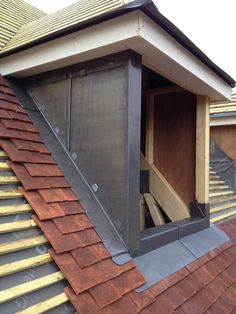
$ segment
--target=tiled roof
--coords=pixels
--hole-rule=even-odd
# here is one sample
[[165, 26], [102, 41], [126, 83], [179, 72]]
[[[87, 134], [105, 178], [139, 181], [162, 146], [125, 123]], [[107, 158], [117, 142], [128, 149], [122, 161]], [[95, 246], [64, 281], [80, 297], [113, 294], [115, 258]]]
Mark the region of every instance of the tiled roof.
[[210, 113], [214, 118], [214, 115], [221, 114], [228, 114], [232, 113], [235, 114], [236, 112], [236, 89], [234, 89], [233, 93], [232, 91], [232, 96], [231, 101], [217, 102], [211, 103], [210, 108]]
[[52, 258], [56, 263], [68, 281], [68, 285], [64, 291], [69, 299], [80, 314], [95, 313], [127, 314], [140, 313], [150, 314], [163, 313], [235, 313], [236, 307], [236, 219], [224, 223], [220, 226], [229, 236], [231, 240], [143, 292], [138, 293], [134, 290], [144, 284], [145, 280], [133, 261], [120, 265], [115, 264], [107, 251], [85, 212], [81, 206], [77, 197], [68, 185], [60, 170], [44, 145], [40, 136], [4, 80], [0, 79], [0, 145], [10, 159], [9, 165], [12, 169], [23, 186], [21, 191], [35, 213], [34, 220], [52, 245], [50, 252]]
[[40, 18], [46, 15], [46, 14], [34, 7], [30, 5], [22, 0], [0, 0], [0, 52], [12, 38], [19, 30], [22, 26], [30, 23], [35, 20]]
[[113, 11], [127, 3], [134, 1], [132, 0], [81, 0], [76, 3], [59, 11], [43, 17], [36, 20], [23, 26], [17, 33], [8, 43], [4, 48], [3, 46], [2, 52], [6, 52], [33, 42], [40, 39], [66, 29], [75, 25], [77, 25], [85, 21], [88, 21], [95, 17], [100, 16]]

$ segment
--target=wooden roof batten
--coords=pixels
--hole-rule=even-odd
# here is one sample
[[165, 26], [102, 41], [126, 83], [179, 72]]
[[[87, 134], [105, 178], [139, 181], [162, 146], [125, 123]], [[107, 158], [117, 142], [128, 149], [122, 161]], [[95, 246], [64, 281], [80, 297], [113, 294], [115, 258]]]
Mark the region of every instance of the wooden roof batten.
[[0, 0], [0, 26], [1, 30], [0, 39], [0, 51], [4, 48], [24, 25], [28, 24], [34, 20], [38, 19], [47, 14], [34, 7], [22, 0]]
[[[29, 306], [22, 310], [18, 308], [17, 313], [24, 313], [22, 314], [32, 313], [37, 314], [52, 310], [69, 302], [68, 298], [62, 288], [61, 289], [57, 286], [66, 280], [64, 276], [56, 267], [53, 268], [54, 263], [51, 255], [47, 252], [41, 254], [37, 253], [37, 249], [42, 248], [46, 245], [49, 245], [48, 239], [41, 233], [35, 221], [31, 218], [33, 209], [29, 204], [24, 202], [24, 196], [18, 189], [20, 182], [13, 173], [8, 163], [9, 156], [4, 151], [0, 149], [0, 241], [2, 236], [5, 237], [3, 242], [0, 242], [0, 254], [1, 258], [0, 269], [0, 279], [14, 282], [14, 278], [23, 273], [22, 279], [27, 277], [27, 281], [23, 280], [20, 284], [16, 284], [0, 291], [0, 312], [8, 313], [6, 309], [1, 307], [8, 303], [14, 302], [18, 298], [23, 298], [27, 295], [36, 294], [36, 300], [39, 299], [39, 302]], [[42, 298], [45, 293], [44, 290], [50, 287], [55, 291], [54, 295]], [[40, 276], [35, 278], [33, 274], [37, 272], [40, 267], [48, 270], [46, 272], [41, 270]], [[17, 236], [15, 240], [11, 240], [20, 232], [26, 233], [26, 237]], [[15, 190], [7, 190], [8, 185], [15, 186]], [[35, 249], [34, 255], [26, 253]], [[25, 254], [31, 256], [24, 258]], [[32, 229], [36, 231], [31, 234]], [[11, 239], [7, 242], [6, 239]], [[7, 262], [2, 262], [6, 259]]]

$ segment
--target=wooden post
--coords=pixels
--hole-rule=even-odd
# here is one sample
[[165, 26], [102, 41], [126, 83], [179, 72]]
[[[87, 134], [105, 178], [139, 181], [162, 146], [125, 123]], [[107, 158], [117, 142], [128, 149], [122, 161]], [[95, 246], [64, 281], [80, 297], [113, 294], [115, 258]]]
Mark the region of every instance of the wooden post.
[[151, 164], [153, 164], [153, 157], [154, 153], [153, 148], [154, 142], [153, 144], [154, 138], [154, 95], [151, 94], [147, 96], [147, 105], [146, 103], [147, 108], [146, 121], [146, 136], [145, 153], [145, 157], [147, 161]]
[[204, 96], [197, 96], [197, 100], [196, 129], [196, 201], [202, 204], [209, 203], [209, 98]]

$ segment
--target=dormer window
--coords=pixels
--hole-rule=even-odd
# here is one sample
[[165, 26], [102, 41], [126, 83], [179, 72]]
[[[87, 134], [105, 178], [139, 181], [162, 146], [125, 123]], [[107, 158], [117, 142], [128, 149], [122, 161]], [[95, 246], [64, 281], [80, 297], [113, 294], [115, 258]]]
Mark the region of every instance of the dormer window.
[[[207, 114], [207, 103], [199, 103], [199, 97], [185, 90], [142, 64], [141, 56], [131, 51], [118, 54], [33, 77], [26, 81], [29, 91], [39, 108], [44, 114], [101, 204], [132, 254], [137, 255], [149, 249], [160, 246], [208, 226], [207, 204], [207, 195], [203, 200], [199, 186], [199, 179], [207, 183], [206, 175], [201, 166], [202, 154], [208, 154], [202, 148], [202, 141], [206, 134], [206, 120], [202, 120], [202, 115]], [[203, 138], [198, 137], [201, 131]], [[199, 167], [199, 173], [195, 168]]]

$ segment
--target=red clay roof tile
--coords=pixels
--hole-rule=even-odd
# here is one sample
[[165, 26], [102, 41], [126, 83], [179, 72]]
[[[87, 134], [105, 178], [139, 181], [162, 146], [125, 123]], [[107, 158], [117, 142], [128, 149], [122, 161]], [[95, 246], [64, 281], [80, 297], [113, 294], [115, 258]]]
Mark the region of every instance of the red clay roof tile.
[[145, 284], [146, 282], [145, 278], [141, 274], [136, 268], [134, 268], [130, 270], [126, 272], [125, 272], [118, 277], [113, 280], [115, 286], [119, 292], [123, 295], [136, 289]]
[[43, 154], [36, 152], [25, 151], [19, 150], [16, 147], [11, 141], [7, 140], [1, 140], [0, 138], [0, 144], [12, 161], [17, 162], [23, 162], [42, 163], [55, 164], [55, 162], [53, 158], [49, 155]]
[[163, 294], [158, 297], [158, 298], [155, 302], [151, 304], [143, 310], [140, 312], [143, 314], [149, 313], [156, 314], [173, 314], [174, 311], [173, 310], [169, 302], [168, 298], [166, 298], [164, 294]]
[[235, 284], [225, 290], [214, 304], [209, 308], [209, 312], [212, 313], [218, 313], [214, 311], [216, 310], [216, 307], [218, 304], [218, 307], [223, 308], [223, 311], [220, 313], [230, 313], [234, 310], [235, 310], [236, 291], [236, 286]]
[[76, 233], [81, 242], [82, 246], [83, 247], [84, 247], [101, 242], [101, 240], [100, 238], [94, 229], [90, 228], [92, 229], [86, 229], [83, 231], [78, 232]]
[[181, 282], [176, 283], [176, 286], [181, 295], [185, 298], [186, 298], [186, 300], [192, 297], [194, 294], [198, 292], [198, 291], [197, 287], [195, 287], [192, 281], [187, 277], [180, 281]]
[[37, 134], [24, 131], [20, 131], [9, 129], [6, 128], [0, 120], [0, 138], [13, 139], [20, 139], [28, 141], [33, 141], [37, 142], [42, 143], [42, 141], [41, 137]]
[[12, 111], [21, 113], [25, 113], [24, 109], [18, 104], [10, 103], [10, 102], [6, 100], [0, 99], [0, 108], [2, 109], [6, 109]]
[[37, 131], [32, 123], [19, 121], [15, 120], [3, 119], [1, 120], [4, 125], [7, 129], [21, 130], [30, 132], [31, 133], [37, 133], [38, 135], [38, 131]]
[[81, 271], [76, 273], [75, 276], [71, 275], [68, 279], [72, 287], [76, 294], [78, 294], [91, 288], [97, 285], [105, 282], [121, 275], [123, 271], [123, 267], [117, 265], [109, 258], [93, 265], [85, 268]]
[[6, 85], [2, 85], [0, 82], [0, 93], [8, 94], [14, 96], [14, 94], [12, 90], [7, 86]]
[[50, 203], [50, 207], [54, 208], [56, 210], [61, 210], [67, 215], [71, 215], [75, 214], [84, 213], [84, 209], [83, 209], [78, 201], [67, 201], [63, 202], [55, 203]]
[[58, 178], [59, 177], [46, 177], [48, 178], [40, 177], [31, 177], [27, 170], [26, 169], [22, 164], [17, 163], [13, 163], [8, 161], [8, 164], [14, 172], [23, 185], [24, 189], [27, 190], [49, 189], [52, 188], [68, 188], [69, 186], [68, 182], [62, 177]]
[[37, 224], [42, 230], [50, 242], [52, 246], [57, 253], [60, 253], [67, 252], [82, 246], [82, 243], [80, 237], [79, 232], [65, 235], [62, 234], [56, 226], [51, 220], [45, 221], [40, 221], [37, 217], [33, 217], [33, 218]]
[[133, 291], [129, 293], [130, 298], [131, 298], [136, 305], [137, 305], [140, 310], [146, 307], [151, 304], [156, 300], [153, 294], [148, 289], [141, 292], [137, 292]]
[[[41, 143], [39, 143], [28, 141], [16, 139], [12, 139], [12, 141], [15, 145], [18, 150], [24, 150], [29, 151], [36, 152], [44, 154], [50, 154], [49, 150], [46, 147], [46, 146]], [[34, 165], [41, 166], [37, 164], [36, 164]], [[54, 167], [56, 167], [55, 165]]]
[[81, 268], [87, 267], [99, 262], [102, 261], [102, 260], [110, 257], [110, 255], [101, 243], [99, 243], [85, 247], [76, 249], [76, 250], [71, 251], [71, 253]]
[[118, 290], [114, 284], [112, 280], [103, 283], [91, 288], [89, 291], [99, 306], [101, 308], [102, 308], [111, 304], [118, 300], [122, 297], [122, 295]]
[[181, 290], [177, 289], [179, 288], [175, 286], [173, 286], [165, 292], [165, 297], [168, 298], [168, 301], [171, 306], [172, 309], [175, 310], [185, 302], [188, 300], [187, 296], [181, 293]]
[[46, 204], [38, 192], [27, 192], [22, 188], [21, 187], [21, 191], [32, 208], [33, 208], [40, 220], [46, 220], [58, 217], [61, 217], [65, 215], [65, 212], [59, 207], [57, 207]]
[[178, 282], [183, 279], [187, 276], [188, 276], [189, 272], [186, 268], [183, 268], [173, 274], [165, 278], [164, 281], [167, 287], [170, 287], [174, 285]]
[[150, 290], [155, 297], [156, 297], [162, 293], [166, 290], [168, 289], [168, 287], [164, 281], [160, 281], [158, 282], [152, 286], [151, 286]]
[[108, 314], [121, 314], [119, 313], [126, 314], [130, 314], [130, 313], [134, 314], [139, 312], [139, 308], [138, 307], [133, 301], [130, 297], [129, 295], [125, 295], [124, 297], [110, 305], [105, 308], [105, 313]]
[[77, 309], [78, 313], [85, 314], [94, 314], [105, 313], [99, 307], [91, 295], [87, 292], [82, 293], [78, 295], [76, 295], [72, 289], [68, 287], [64, 289], [64, 291], [76, 309]]
[[11, 118], [9, 119], [16, 120], [26, 122], [31, 122], [31, 121], [27, 114], [22, 112], [18, 113], [20, 112], [8, 111], [7, 111], [9, 118], [7, 117], [5, 118], [7, 119]]
[[67, 215], [67, 216], [54, 219], [53, 220], [56, 225], [61, 232], [63, 234], [67, 234], [72, 233], [83, 230], [89, 228], [93, 227], [93, 226], [86, 215], [84, 214], [78, 214], [74, 215]]
[[32, 177], [61, 177], [65, 176], [63, 174], [57, 165], [48, 165], [40, 164], [42, 165], [36, 164], [29, 164], [25, 163], [24, 166]]
[[11, 95], [3, 93], [0, 93], [0, 100], [6, 101], [12, 103], [20, 105], [18, 104], [20, 104], [18, 100], [15, 95]]
[[7, 110], [1, 109], [0, 110], [0, 118], [7, 119], [11, 119], [11, 116], [9, 115]]
[[[65, 189], [60, 188], [56, 189], [44, 190], [39, 190], [39, 192], [42, 197], [46, 203], [62, 202], [67, 201], [78, 201], [78, 198], [71, 189]], [[1, 145], [1, 141], [0, 143]]]

